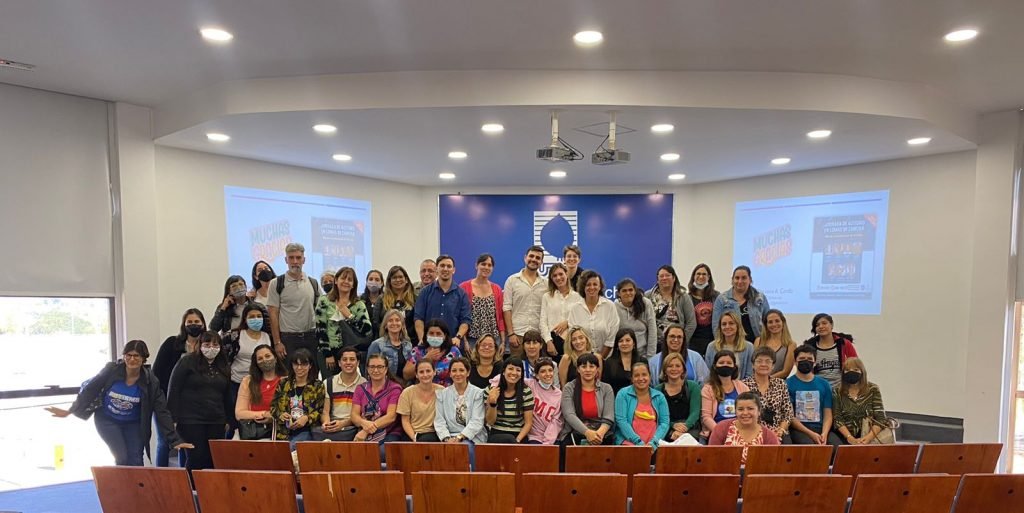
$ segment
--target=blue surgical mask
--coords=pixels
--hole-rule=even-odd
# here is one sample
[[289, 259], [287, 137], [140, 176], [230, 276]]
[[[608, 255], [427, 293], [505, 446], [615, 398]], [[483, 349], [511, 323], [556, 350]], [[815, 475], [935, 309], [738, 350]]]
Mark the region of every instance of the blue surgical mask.
[[249, 329], [255, 331], [261, 331], [264, 322], [262, 318], [250, 318], [246, 320], [247, 325]]
[[427, 336], [426, 339], [428, 344], [432, 347], [440, 347], [444, 341], [444, 337], [434, 336]]

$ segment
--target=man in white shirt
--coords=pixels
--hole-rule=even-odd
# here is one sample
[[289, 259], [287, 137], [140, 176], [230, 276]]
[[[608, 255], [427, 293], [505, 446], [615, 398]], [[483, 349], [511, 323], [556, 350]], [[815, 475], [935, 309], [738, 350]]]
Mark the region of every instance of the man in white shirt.
[[275, 350], [280, 358], [285, 358], [299, 348], [306, 348], [314, 355], [318, 354], [314, 315], [315, 305], [320, 293], [319, 285], [316, 279], [307, 276], [302, 270], [305, 260], [303, 244], [293, 242], [287, 245], [285, 249], [288, 272], [271, 281], [267, 304]]
[[522, 337], [529, 330], [540, 330], [540, 314], [542, 297], [547, 290], [547, 279], [540, 275], [538, 271], [543, 260], [544, 251], [542, 247], [535, 245], [529, 248], [524, 257], [525, 267], [520, 271], [508, 277], [504, 285], [503, 294], [503, 307], [505, 327], [508, 334], [509, 348], [511, 353], [517, 356], [522, 355]]

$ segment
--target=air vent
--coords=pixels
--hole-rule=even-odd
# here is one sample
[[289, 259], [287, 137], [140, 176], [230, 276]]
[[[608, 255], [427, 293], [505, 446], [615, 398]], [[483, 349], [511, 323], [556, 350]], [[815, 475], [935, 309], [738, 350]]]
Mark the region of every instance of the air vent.
[[35, 69], [36, 66], [31, 64], [8, 60], [4, 59], [0, 59], [0, 68], [9, 68], [27, 71], [31, 71]]

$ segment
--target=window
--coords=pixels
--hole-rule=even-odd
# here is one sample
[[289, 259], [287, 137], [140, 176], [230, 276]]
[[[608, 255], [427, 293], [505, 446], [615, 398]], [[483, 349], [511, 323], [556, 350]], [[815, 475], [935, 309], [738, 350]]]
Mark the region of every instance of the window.
[[1024, 474], [1024, 323], [1021, 322], [1024, 303], [1018, 302], [1015, 306], [1015, 320], [1016, 336], [1014, 352], [1017, 363], [1013, 391], [1011, 398], [1010, 428], [1009, 432], [1011, 437], [1008, 446], [1011, 451], [1009, 455], [1009, 471], [1013, 473]]

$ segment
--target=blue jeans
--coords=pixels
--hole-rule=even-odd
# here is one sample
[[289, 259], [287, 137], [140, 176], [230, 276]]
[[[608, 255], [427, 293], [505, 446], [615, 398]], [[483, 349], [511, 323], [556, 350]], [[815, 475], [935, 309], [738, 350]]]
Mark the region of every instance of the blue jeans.
[[312, 441], [312, 433], [310, 429], [306, 429], [299, 432], [291, 434], [289, 441], [290, 451], [296, 451], [296, 442]]
[[99, 435], [108, 446], [115, 459], [115, 464], [121, 466], [143, 466], [143, 456], [144, 444], [140, 432], [140, 425], [136, 422], [118, 422], [108, 417], [101, 409], [94, 414], [95, 425]]
[[154, 422], [154, 431], [156, 435], [156, 451], [154, 465], [158, 467], [169, 467], [169, 457], [170, 449], [160, 427]]

